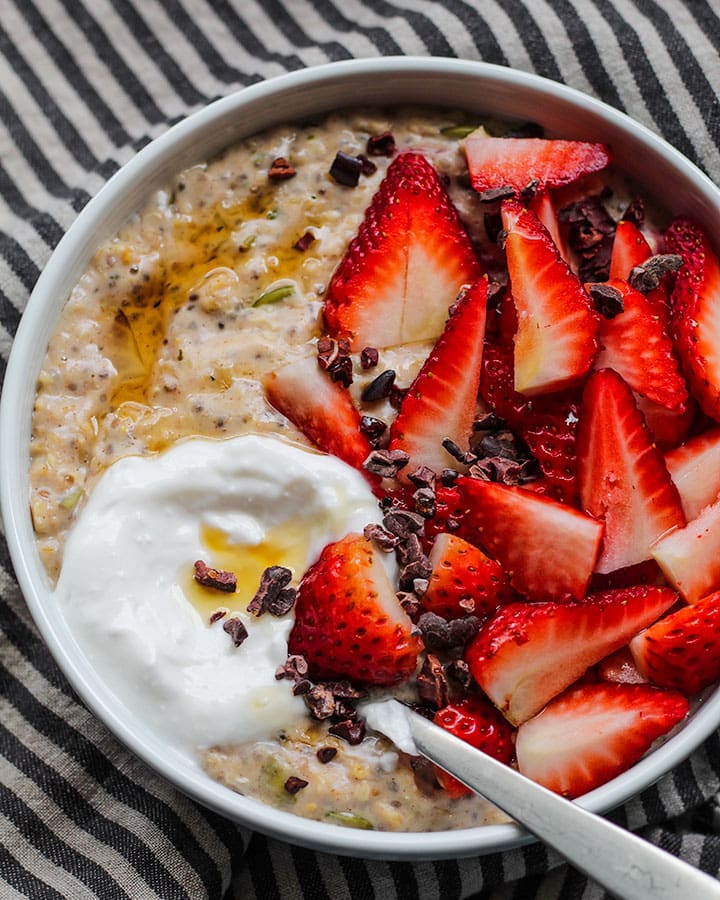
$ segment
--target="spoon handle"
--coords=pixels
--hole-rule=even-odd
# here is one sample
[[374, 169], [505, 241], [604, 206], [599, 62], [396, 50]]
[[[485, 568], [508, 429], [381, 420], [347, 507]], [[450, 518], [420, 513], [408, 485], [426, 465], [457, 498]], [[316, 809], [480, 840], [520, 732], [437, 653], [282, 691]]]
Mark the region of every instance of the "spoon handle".
[[508, 814], [546, 844], [556, 850], [575, 866], [622, 900], [720, 900], [720, 882], [644, 840], [535, 783], [512, 768], [473, 748], [416, 713], [405, 710], [414, 742], [421, 753]]

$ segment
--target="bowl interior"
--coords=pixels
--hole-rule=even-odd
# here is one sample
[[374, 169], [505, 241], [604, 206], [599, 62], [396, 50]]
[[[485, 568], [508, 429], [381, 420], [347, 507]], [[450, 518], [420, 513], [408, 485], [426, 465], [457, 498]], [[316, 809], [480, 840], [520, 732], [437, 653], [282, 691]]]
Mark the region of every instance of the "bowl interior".
[[[549, 135], [606, 142], [613, 147], [618, 165], [671, 214], [686, 214], [699, 220], [712, 235], [720, 233], [720, 191], [680, 154], [648, 130], [614, 110], [575, 91], [534, 76], [486, 64], [440, 59], [388, 58], [337, 63], [293, 73], [251, 87], [215, 103], [172, 128], [119, 171], [85, 209], [59, 245], [38, 282], [17, 333], [7, 371], [0, 411], [0, 483], [4, 526], [17, 576], [34, 618], [53, 655], [82, 699], [138, 756], [194, 798], [226, 816], [280, 838], [328, 851], [383, 858], [438, 858], [500, 851], [529, 840], [515, 825], [490, 826], [461, 831], [415, 834], [378, 834], [303, 820], [235, 794], [218, 784], [160, 740], [143, 723], [127, 718], [80, 650], [54, 603], [35, 546], [30, 514], [27, 478], [30, 426], [35, 386], [47, 345], [64, 302], [100, 242], [114, 234], [130, 214], [141, 207], [149, 195], [184, 167], [208, 158], [242, 138], [279, 122], [304, 120], [351, 105], [423, 104], [457, 108], [507, 119], [540, 121]], [[580, 800], [582, 805], [595, 811], [608, 811], [651, 784], [683, 759], [720, 724], [720, 693], [713, 693], [674, 737], [623, 775]]]

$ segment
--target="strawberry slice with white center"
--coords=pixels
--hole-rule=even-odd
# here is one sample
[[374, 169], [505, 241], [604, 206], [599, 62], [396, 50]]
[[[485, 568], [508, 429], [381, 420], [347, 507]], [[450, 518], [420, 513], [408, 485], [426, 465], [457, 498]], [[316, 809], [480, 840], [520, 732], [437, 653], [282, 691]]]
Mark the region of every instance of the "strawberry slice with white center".
[[477, 398], [481, 372], [486, 315], [487, 279], [481, 279], [464, 292], [452, 309], [445, 329], [407, 392], [390, 432], [390, 449], [406, 451], [411, 458], [405, 473], [425, 465], [437, 473], [458, 463], [442, 446], [442, 440], [449, 438], [464, 450], [468, 450], [468, 443], [477, 407]]
[[629, 387], [617, 373], [609, 368], [592, 374], [585, 388], [577, 438], [578, 474], [582, 507], [588, 514], [606, 522], [602, 550], [596, 569], [599, 573], [608, 573], [649, 559], [653, 543], [671, 529], [683, 526], [685, 521], [680, 498], [667, 470], [663, 456], [652, 441]]
[[528, 490], [461, 476], [455, 484], [466, 509], [463, 519], [463, 536], [480, 546], [503, 566], [515, 590], [531, 599], [579, 599], [585, 595], [598, 553], [603, 531], [602, 523], [571, 508]]
[[562, 389], [577, 382], [587, 374], [595, 358], [600, 321], [582, 284], [560, 255], [549, 234], [533, 212], [524, 208], [518, 201], [509, 200], [502, 203], [502, 218], [507, 237], [505, 245], [512, 295], [517, 313], [517, 330], [514, 340], [514, 386], [516, 391], [530, 396]]
[[515, 595], [500, 564], [486, 556], [481, 550], [456, 535], [444, 533], [438, 535], [429, 556], [432, 569], [427, 590], [422, 598], [422, 610], [434, 613], [449, 620], [469, 615], [485, 618], [502, 605], [509, 602]]
[[611, 319], [602, 318], [599, 335], [600, 349], [594, 364], [596, 369], [611, 368], [618, 372], [632, 389], [652, 401], [673, 410], [679, 409], [688, 397], [687, 387], [674, 352], [672, 341], [662, 322], [655, 312], [655, 306], [647, 296], [632, 288], [622, 279], [612, 279], [606, 283], [622, 295], [623, 311]]
[[688, 603], [694, 603], [710, 593], [720, 589], [720, 499], [718, 499], [682, 528], [678, 528], [660, 539], [652, 548], [652, 554], [668, 581], [674, 585]]
[[630, 650], [640, 672], [652, 683], [667, 688], [674, 688], [689, 696], [693, 696], [720, 679], [720, 593], [716, 592], [689, 606], [684, 607], [670, 614], [636, 636], [630, 643]]
[[372, 448], [367, 438], [360, 430], [360, 416], [353, 404], [349, 392], [322, 371], [314, 357], [308, 357], [291, 363], [265, 377], [263, 384], [266, 396], [271, 405], [284, 415], [319, 449], [335, 456], [352, 466], [364, 472], [363, 463], [371, 452]]
[[289, 653], [303, 655], [308, 663], [310, 676], [314, 679], [340, 678], [376, 685], [391, 685], [407, 679], [414, 673], [421, 645], [411, 621], [400, 605], [378, 550], [360, 534], [350, 534], [341, 540], [326, 546], [319, 559], [307, 572], [299, 585], [295, 607], [295, 622], [288, 640]]
[[534, 183], [538, 192], [568, 184], [584, 175], [604, 169], [611, 161], [611, 150], [604, 144], [588, 142], [534, 138], [489, 138], [482, 129], [466, 137], [464, 144], [472, 186], [477, 191], [481, 192], [509, 186], [518, 193]]
[[693, 395], [707, 415], [720, 420], [720, 263], [706, 234], [698, 225], [688, 219], [678, 218], [671, 223], [665, 235], [666, 250], [682, 256], [683, 264], [677, 274], [671, 298], [672, 317], [676, 346]]
[[677, 446], [687, 438], [698, 411], [696, 402], [690, 397], [676, 409], [671, 410], [646, 398], [636, 394], [635, 398], [638, 409], [644, 417], [646, 424], [655, 443], [664, 452]]
[[553, 242], [564, 260], [568, 261], [568, 252], [562, 236], [555, 206], [550, 191], [546, 191], [535, 194], [529, 204], [529, 209], [532, 210], [547, 230]]
[[555, 602], [510, 604], [502, 608], [483, 627], [466, 649], [465, 658], [477, 683], [512, 723], [518, 724], [530, 718], [550, 700], [583, 675], [587, 669], [624, 645], [643, 628], [657, 620], [676, 600], [676, 592], [666, 587], [638, 586], [591, 595], [582, 601], [563, 604]]
[[476, 281], [482, 273], [468, 235], [435, 169], [421, 154], [404, 152], [394, 160], [365, 214], [365, 218], [330, 281], [324, 306], [325, 325], [330, 335], [348, 338], [355, 350], [368, 346], [379, 348], [435, 338], [442, 332], [448, 309], [462, 286]]
[[522, 725], [517, 733], [516, 752], [520, 772], [546, 788], [570, 798], [578, 797], [602, 785], [626, 770], [640, 759], [657, 739], [668, 732], [688, 714], [688, 701], [676, 691], [666, 691], [642, 684], [580, 684], [567, 691], [547, 706], [539, 715]]
[[720, 493], [720, 428], [714, 428], [695, 437], [666, 454], [665, 459], [669, 473], [679, 492], [686, 518], [689, 522], [698, 516], [704, 508], [715, 501]]

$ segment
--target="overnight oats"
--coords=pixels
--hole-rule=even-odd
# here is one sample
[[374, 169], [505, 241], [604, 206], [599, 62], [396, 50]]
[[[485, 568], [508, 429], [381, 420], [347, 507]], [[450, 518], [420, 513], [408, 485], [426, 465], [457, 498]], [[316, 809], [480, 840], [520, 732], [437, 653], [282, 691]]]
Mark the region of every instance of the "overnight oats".
[[669, 222], [612, 166], [612, 149], [601, 144], [545, 139], [535, 125], [512, 127], [441, 109], [361, 110], [267, 131], [179, 174], [98, 251], [64, 307], [39, 379], [31, 439], [31, 506], [39, 551], [77, 644], [125, 707], [172, 748], [233, 790], [301, 816], [361, 829], [429, 831], [503, 822], [506, 817], [445, 773], [392, 743], [381, 701], [396, 696], [459, 737], [569, 798], [579, 796], [626, 770], [686, 717], [691, 700], [720, 678], [720, 317], [720, 266], [702, 229], [682, 217]]

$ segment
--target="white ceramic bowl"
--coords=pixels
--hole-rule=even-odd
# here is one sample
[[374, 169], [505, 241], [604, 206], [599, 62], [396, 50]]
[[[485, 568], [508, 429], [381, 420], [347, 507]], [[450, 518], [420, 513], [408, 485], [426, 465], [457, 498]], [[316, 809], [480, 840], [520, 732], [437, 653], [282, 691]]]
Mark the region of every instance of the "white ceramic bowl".
[[[416, 859], [474, 855], [507, 849], [528, 840], [515, 826], [503, 825], [439, 833], [395, 834], [360, 831], [301, 819], [234, 793], [208, 778], [199, 768], [177, 760], [150, 729], [126, 716], [77, 646], [52, 598], [35, 545], [29, 509], [28, 482], [29, 436], [35, 385], [46, 347], [63, 304], [98, 244], [112, 235], [149, 195], [183, 168], [207, 158], [241, 138], [279, 122], [302, 119], [348, 105], [418, 103], [466, 109], [500, 117], [539, 121], [550, 135], [611, 143], [617, 163], [672, 214], [687, 214], [699, 220], [711, 234], [720, 234], [720, 191], [684, 157], [650, 131], [611, 108], [576, 91], [529, 74], [481, 63], [433, 58], [386, 58], [341, 62], [289, 74], [253, 86], [214, 103], [169, 130], [120, 170], [87, 206], [57, 248], [37, 284], [17, 332], [5, 380], [0, 417], [0, 481], [3, 519], [12, 559], [29, 608], [56, 661], [85, 703], [140, 758], [192, 797], [221, 814], [267, 834], [326, 851], [371, 857]], [[720, 723], [720, 691], [715, 691], [694, 713], [675, 736], [622, 775], [581, 799], [580, 804], [593, 811], [606, 812], [644, 789], [687, 757]]]

